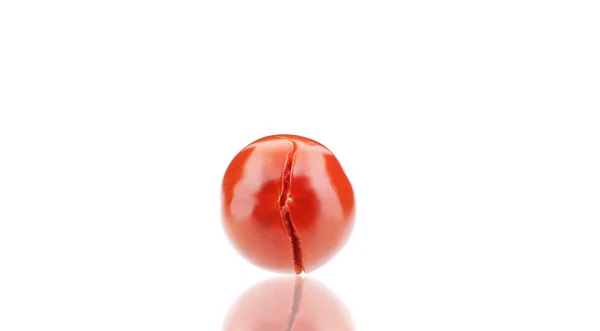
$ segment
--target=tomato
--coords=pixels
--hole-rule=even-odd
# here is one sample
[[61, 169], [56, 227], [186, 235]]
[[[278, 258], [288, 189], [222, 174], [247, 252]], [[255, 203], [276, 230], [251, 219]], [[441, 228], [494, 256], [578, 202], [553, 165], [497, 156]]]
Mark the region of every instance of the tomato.
[[332, 152], [321, 144], [311, 139], [295, 135], [273, 135], [256, 140], [241, 150], [233, 159], [226, 170], [222, 183], [221, 203], [222, 221], [226, 233], [235, 248], [252, 263], [264, 269], [282, 273], [296, 273], [309, 272], [317, 269], [333, 258], [346, 243], [354, 227], [355, 215], [355, 201], [353, 188], [342, 167]]

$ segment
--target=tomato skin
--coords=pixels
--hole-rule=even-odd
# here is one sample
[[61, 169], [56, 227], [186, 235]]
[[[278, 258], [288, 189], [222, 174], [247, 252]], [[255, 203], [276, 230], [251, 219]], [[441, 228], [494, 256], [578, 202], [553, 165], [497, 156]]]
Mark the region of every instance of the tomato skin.
[[354, 226], [355, 214], [355, 204], [353, 188], [337, 159], [329, 149], [314, 140], [300, 136], [283, 134], [268, 136], [257, 140], [245, 147], [233, 158], [223, 177], [221, 198], [222, 221], [225, 231], [235, 248], [252, 263], [262, 268], [281, 273], [298, 273], [316, 270], [330, 260], [346, 243]]

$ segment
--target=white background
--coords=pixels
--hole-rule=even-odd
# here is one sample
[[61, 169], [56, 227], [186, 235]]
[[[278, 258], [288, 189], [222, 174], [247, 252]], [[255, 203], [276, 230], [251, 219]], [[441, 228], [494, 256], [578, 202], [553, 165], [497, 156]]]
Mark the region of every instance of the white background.
[[299, 133], [322, 142], [338, 156], [355, 187], [358, 206], [357, 226], [349, 244], [332, 262], [311, 275], [335, 292], [350, 310], [358, 330], [599, 330], [600, 324], [600, 12], [595, 1], [132, 1], [4, 1], [0, 2], [0, 330], [219, 330], [231, 304], [250, 286], [273, 275], [250, 265], [235, 253], [221, 230], [219, 206], [220, 180], [229, 161], [247, 142], [274, 133]]

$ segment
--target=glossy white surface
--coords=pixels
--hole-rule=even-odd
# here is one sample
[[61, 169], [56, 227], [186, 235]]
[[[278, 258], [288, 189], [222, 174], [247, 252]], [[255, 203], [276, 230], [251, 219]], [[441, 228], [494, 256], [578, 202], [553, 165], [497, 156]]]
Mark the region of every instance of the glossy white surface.
[[295, 133], [314, 138], [333, 150], [354, 184], [358, 206], [356, 228], [347, 246], [332, 262], [312, 275], [335, 293], [351, 313], [358, 330], [600, 330], [600, 228], [599, 13], [597, 1], [255, 1], [26, 1], [0, 1], [0, 330], [122, 331], [143, 330], [219, 330], [231, 305], [251, 286], [272, 276], [244, 262], [226, 240], [219, 219], [219, 184], [228, 162], [246, 143], [270, 133]]

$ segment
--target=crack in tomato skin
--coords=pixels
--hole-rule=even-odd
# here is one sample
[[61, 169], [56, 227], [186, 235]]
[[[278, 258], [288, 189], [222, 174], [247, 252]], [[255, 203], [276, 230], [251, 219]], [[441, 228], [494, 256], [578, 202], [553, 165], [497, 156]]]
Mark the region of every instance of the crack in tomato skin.
[[287, 139], [293, 144], [286, 157], [282, 172], [282, 187], [281, 192], [278, 198], [278, 202], [281, 218], [292, 247], [292, 261], [294, 266], [294, 270], [297, 275], [301, 274], [305, 271], [304, 264], [304, 259], [298, 232], [292, 220], [290, 212], [289, 203], [293, 201], [290, 195], [291, 191], [292, 177], [295, 155], [298, 149], [297, 142]]

